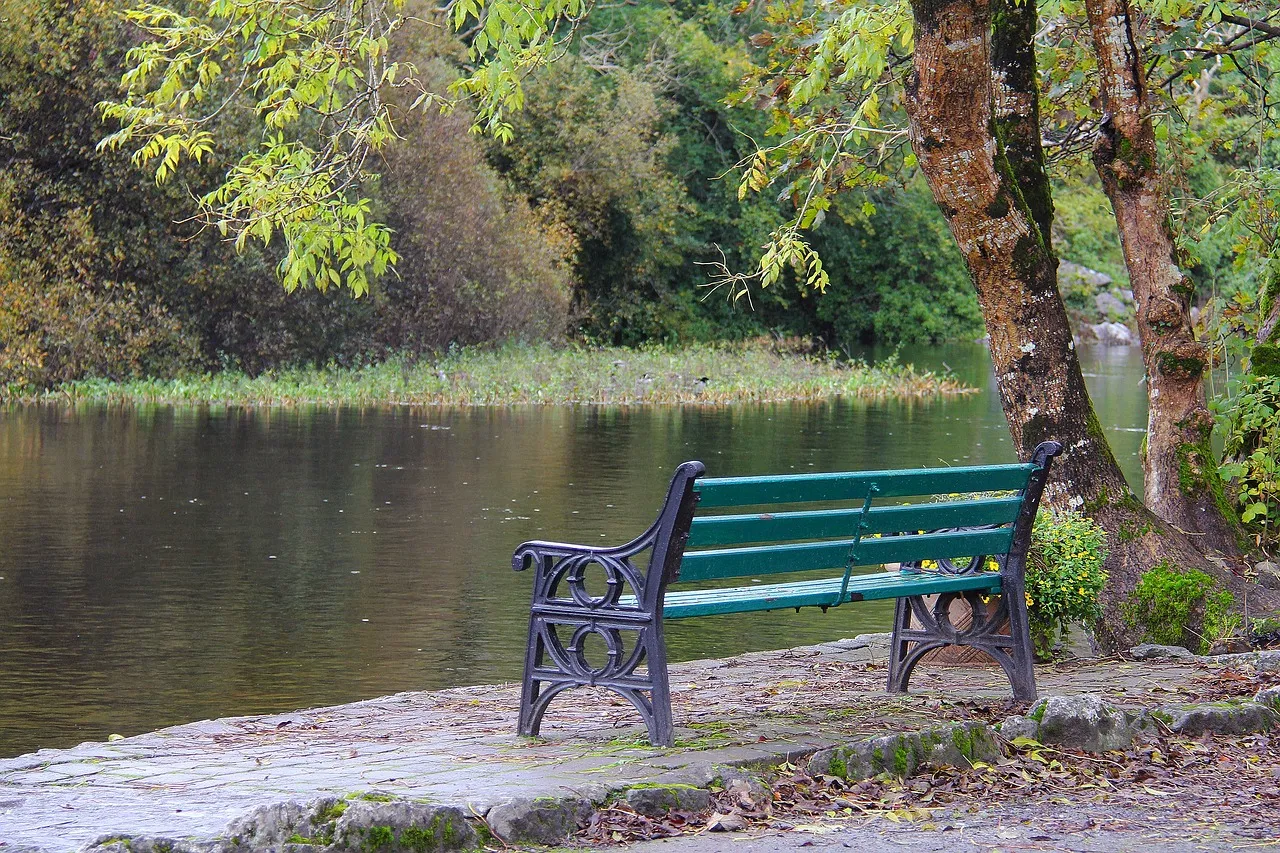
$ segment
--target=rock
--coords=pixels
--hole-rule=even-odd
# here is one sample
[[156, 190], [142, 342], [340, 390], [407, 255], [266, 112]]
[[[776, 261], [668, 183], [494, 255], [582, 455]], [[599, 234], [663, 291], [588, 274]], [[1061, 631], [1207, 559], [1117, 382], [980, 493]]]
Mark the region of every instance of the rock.
[[1104, 752], [1127, 748], [1132, 742], [1134, 737], [1145, 725], [1145, 721], [1137, 717], [1132, 718], [1121, 709], [1108, 705], [1095, 694], [1069, 697], [1050, 697], [1039, 702], [1032, 708], [1028, 716], [1039, 723], [1037, 739], [1043, 743], [1063, 746], [1093, 752]]
[[1254, 664], [1255, 669], [1260, 672], [1271, 672], [1280, 671], [1280, 650], [1257, 652]]
[[1116, 322], [1123, 320], [1130, 314], [1129, 306], [1112, 294], [1107, 292], [1102, 292], [1095, 296], [1095, 306], [1099, 315], [1109, 321]]
[[1205, 733], [1222, 734], [1242, 734], [1266, 731], [1274, 725], [1280, 717], [1272, 708], [1254, 702], [1236, 703], [1223, 702], [1197, 706], [1190, 709], [1172, 712], [1174, 717], [1170, 729], [1182, 735], [1197, 736]]
[[[263, 806], [229, 826], [225, 837], [231, 840], [211, 847], [223, 853], [266, 850], [287, 852], [292, 850], [307, 851], [323, 848], [328, 853], [343, 853], [376, 849], [385, 853], [441, 853], [475, 848], [479, 839], [461, 809], [371, 795], [367, 799], [357, 795], [348, 799], [324, 798], [307, 803], [287, 802]], [[160, 852], [167, 849], [180, 853], [197, 849], [186, 846], [165, 848], [161, 839], [150, 840], [151, 846], [142, 845], [134, 838], [129, 849], [143, 853]]]
[[[140, 836], [107, 836], [96, 841], [85, 849], [85, 853], [207, 853], [212, 853], [216, 849], [213, 845], [181, 841], [171, 838]], [[17, 848], [16, 853], [23, 853], [24, 849], [29, 850], [33, 853], [41, 853], [37, 848]]]
[[873, 777], [885, 773], [903, 778], [912, 775], [924, 765], [967, 767], [977, 760], [992, 761], [999, 758], [1000, 752], [993, 729], [981, 723], [957, 723], [951, 725], [914, 733], [883, 736], [817, 752], [811, 758], [807, 766], [811, 774], [836, 776], [850, 781]]
[[1133, 335], [1129, 328], [1123, 324], [1114, 322], [1105, 322], [1088, 326], [1099, 343], [1110, 346], [1130, 346], [1135, 344]]
[[636, 812], [651, 817], [661, 817], [671, 811], [702, 812], [710, 807], [710, 794], [707, 790], [688, 785], [668, 784], [628, 788], [624, 793], [623, 798]]
[[1007, 718], [998, 725], [998, 731], [1003, 738], [1010, 741], [1020, 737], [1025, 737], [1037, 741], [1039, 733], [1039, 723], [1031, 718], [1019, 715], [1015, 715]]
[[864, 648], [882, 649], [887, 650], [891, 642], [892, 634], [885, 631], [885, 633], [874, 633], [860, 634], [852, 638], [847, 638], [834, 641], [822, 645], [836, 648], [842, 650], [852, 650]]
[[1261, 690], [1254, 696], [1254, 702], [1274, 710], [1280, 713], [1280, 685], [1275, 685]]
[[244, 850], [271, 849], [293, 837], [316, 838], [333, 837], [337, 821], [347, 808], [346, 801], [335, 797], [328, 797], [308, 802], [286, 801], [262, 806], [231, 823], [226, 832], [227, 838], [239, 838]]
[[473, 849], [478, 843], [478, 837], [463, 813], [459, 808], [406, 801], [381, 802], [353, 799], [335, 823], [332, 845], [325, 852], [362, 853], [369, 850], [377, 850], [381, 853], [445, 853], [449, 851]]
[[1060, 287], [1083, 284], [1093, 289], [1104, 288], [1109, 288], [1113, 282], [1112, 278], [1106, 274], [1069, 261], [1063, 261], [1059, 264], [1057, 275]]
[[1084, 625], [1080, 623], [1070, 623], [1062, 639], [1068, 655], [1080, 659], [1098, 658], [1100, 650], [1094, 634]]
[[1280, 567], [1275, 562], [1269, 561], [1261, 561], [1254, 566], [1257, 577], [1258, 583], [1266, 588], [1275, 589], [1280, 589]]
[[536, 798], [512, 800], [492, 807], [484, 818], [490, 829], [505, 844], [533, 843], [551, 845], [562, 843], [577, 830], [579, 822], [588, 819], [593, 809], [589, 802], [579, 799]]
[[723, 779], [723, 786], [725, 791], [734, 797], [735, 803], [739, 808], [750, 810], [772, 812], [773, 792], [772, 787], [758, 777], [747, 775], [739, 775]]
[[1171, 659], [1195, 659], [1195, 655], [1184, 647], [1145, 643], [1132, 648], [1129, 652], [1129, 657], [1135, 660]]
[[1215, 642], [1207, 651], [1207, 656], [1220, 656], [1243, 653], [1248, 651], [1252, 646], [1244, 637], [1229, 637]]

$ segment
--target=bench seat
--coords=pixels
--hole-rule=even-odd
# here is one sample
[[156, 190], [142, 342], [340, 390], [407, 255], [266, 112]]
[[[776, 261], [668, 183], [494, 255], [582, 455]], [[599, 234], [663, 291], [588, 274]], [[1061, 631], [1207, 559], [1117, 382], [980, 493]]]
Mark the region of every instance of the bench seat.
[[[663, 604], [663, 616], [668, 619], [818, 606], [835, 606], [834, 597], [840, 592], [843, 577], [718, 589], [667, 591]], [[841, 603], [899, 598], [909, 596], [955, 592], [980, 591], [998, 594], [1001, 589], [1001, 575], [997, 572], [983, 572], [967, 575], [944, 575], [928, 572], [897, 571], [871, 573], [852, 577]], [[624, 596], [619, 601], [620, 607], [636, 607], [635, 596]]]

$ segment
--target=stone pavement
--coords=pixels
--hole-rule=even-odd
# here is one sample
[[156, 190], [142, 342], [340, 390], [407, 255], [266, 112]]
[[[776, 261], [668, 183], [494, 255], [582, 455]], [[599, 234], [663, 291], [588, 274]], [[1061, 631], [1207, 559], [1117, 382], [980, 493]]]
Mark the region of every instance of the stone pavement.
[[[230, 824], [267, 805], [367, 794], [371, 800], [413, 800], [452, 805], [479, 817], [497, 803], [519, 798], [578, 797], [593, 801], [640, 782], [685, 782], [704, 786], [722, 767], [765, 765], [857, 738], [967, 719], [989, 722], [1023, 709], [1009, 701], [1007, 684], [999, 668], [920, 668], [906, 697], [885, 694], [886, 637], [870, 635], [818, 646], [679, 664], [672, 668], [673, 708], [680, 738], [675, 749], [650, 749], [632, 706], [606, 692], [572, 691], [554, 701], [537, 742], [514, 735], [519, 686], [502, 685], [407, 693], [340, 706], [277, 715], [228, 718], [189, 724], [108, 743], [91, 743], [0, 760], [0, 853], [80, 850], [108, 837], [180, 839], [193, 849], [227, 835]], [[1037, 668], [1041, 695], [1095, 694], [1122, 708], [1195, 700], [1208, 665], [1202, 660], [1109, 661]]]

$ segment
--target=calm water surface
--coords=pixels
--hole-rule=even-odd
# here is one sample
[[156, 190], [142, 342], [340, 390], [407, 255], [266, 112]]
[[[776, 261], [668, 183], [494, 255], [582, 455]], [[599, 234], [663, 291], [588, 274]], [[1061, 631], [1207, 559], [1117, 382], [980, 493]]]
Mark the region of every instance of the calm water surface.
[[[0, 413], [0, 757], [198, 719], [336, 703], [400, 691], [519, 679], [531, 578], [510, 571], [509, 553], [523, 539], [544, 537], [616, 544], [650, 524], [675, 464], [701, 458], [713, 475], [1007, 462], [1015, 458], [981, 346], [903, 350], [902, 359], [933, 368], [945, 364], [983, 393], [948, 401], [637, 408], [574, 407], [420, 411], [332, 409], [304, 411], [191, 408], [28, 407]], [[892, 604], [877, 602], [820, 613], [779, 613], [675, 622], [667, 628], [674, 660], [815, 642], [889, 627]], [[1145, 404], [1137, 350], [1095, 349], [1082, 352], [1095, 404], [1132, 482], [1137, 483]]]

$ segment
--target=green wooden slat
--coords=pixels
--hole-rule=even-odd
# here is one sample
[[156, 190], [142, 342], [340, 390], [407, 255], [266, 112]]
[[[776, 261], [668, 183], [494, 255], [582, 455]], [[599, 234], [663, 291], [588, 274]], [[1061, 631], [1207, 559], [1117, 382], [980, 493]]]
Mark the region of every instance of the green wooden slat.
[[[743, 587], [728, 589], [669, 592], [664, 599], [663, 618], [674, 619], [710, 615], [829, 605], [841, 588], [842, 577], [796, 583]], [[949, 576], [924, 573], [918, 574], [882, 572], [851, 578], [844, 601], [873, 600], [939, 593], [984, 590], [996, 593], [1002, 588], [999, 573], [984, 572], [971, 575]]]
[[[693, 519], [689, 547], [705, 547], [804, 539], [850, 537], [862, 516], [860, 508], [834, 510], [697, 517]], [[872, 508], [867, 515], [868, 526], [863, 535], [1011, 523], [1016, 517], [1023, 501], [1017, 495], [1003, 498]]]
[[[853, 539], [824, 542], [693, 551], [685, 553], [680, 571], [680, 581], [689, 581], [766, 574], [774, 574], [844, 567]], [[1007, 553], [1012, 539], [1012, 527], [993, 530], [941, 533], [864, 539], [859, 543], [857, 555], [858, 565], [871, 565], [889, 562]]]
[[877, 497], [883, 498], [922, 495], [1022, 489], [1035, 466], [1028, 464], [793, 475], [699, 479], [694, 487], [701, 497], [700, 506], [704, 508], [784, 503], [864, 499], [872, 483], [878, 486]]

